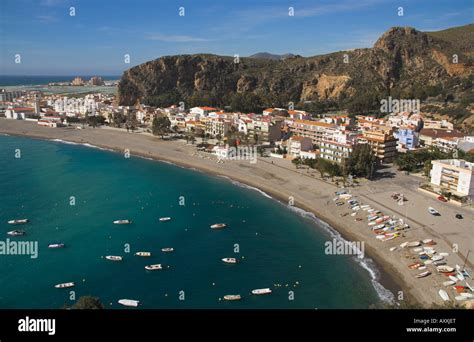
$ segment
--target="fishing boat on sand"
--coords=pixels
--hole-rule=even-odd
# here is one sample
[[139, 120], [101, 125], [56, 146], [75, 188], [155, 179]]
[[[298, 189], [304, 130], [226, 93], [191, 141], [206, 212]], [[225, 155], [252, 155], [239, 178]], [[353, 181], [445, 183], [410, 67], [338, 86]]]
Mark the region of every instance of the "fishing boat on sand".
[[427, 271], [420, 273], [416, 275], [416, 278], [422, 278], [430, 275], [431, 273], [430, 271]]
[[441, 289], [438, 292], [440, 296], [443, 300], [444, 301], [449, 301], [449, 297], [446, 291]]
[[449, 273], [454, 271], [454, 268], [446, 265], [440, 265], [442, 266], [437, 266], [437, 271], [441, 273]]

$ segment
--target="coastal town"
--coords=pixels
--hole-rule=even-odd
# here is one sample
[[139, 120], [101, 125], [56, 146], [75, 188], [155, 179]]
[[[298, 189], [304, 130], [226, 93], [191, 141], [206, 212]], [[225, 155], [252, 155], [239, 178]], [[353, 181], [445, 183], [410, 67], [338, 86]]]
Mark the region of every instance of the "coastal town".
[[[373, 258], [387, 262], [404, 281], [405, 285], [391, 289], [399, 301], [405, 300], [404, 294], [413, 301], [428, 304], [472, 306], [472, 235], [472, 200], [474, 196], [474, 137], [471, 132], [460, 131], [447, 119], [434, 119], [432, 115], [418, 110], [393, 112], [379, 115], [353, 115], [347, 112], [316, 114], [293, 108], [264, 108], [261, 113], [245, 113], [202, 105], [187, 109], [183, 103], [162, 108], [144, 105], [122, 106], [116, 104], [115, 96], [98, 92], [81, 96], [46, 94], [36, 91], [0, 91], [0, 132], [21, 135], [22, 126], [27, 131], [26, 135], [89, 143], [116, 150], [130, 149], [133, 153], [221, 174], [266, 191], [284, 203], [314, 212], [322, 219], [338, 228], [345, 238], [366, 242]], [[110, 143], [124, 136], [123, 143]]]

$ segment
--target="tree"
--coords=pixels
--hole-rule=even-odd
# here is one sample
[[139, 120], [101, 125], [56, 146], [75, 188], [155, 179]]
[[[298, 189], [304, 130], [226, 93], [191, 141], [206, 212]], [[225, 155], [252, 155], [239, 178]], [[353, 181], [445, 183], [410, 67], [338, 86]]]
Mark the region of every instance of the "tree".
[[168, 132], [170, 128], [171, 124], [170, 120], [167, 117], [163, 116], [155, 116], [152, 123], [152, 133], [155, 135], [161, 135], [163, 139], [163, 137], [164, 133]]
[[359, 144], [354, 147], [352, 152], [349, 158], [345, 162], [346, 164], [344, 169], [347, 174], [351, 174], [360, 177], [367, 177], [369, 180], [373, 175], [377, 161], [377, 159], [371, 148], [369, 144]]
[[302, 163], [302, 159], [299, 157], [297, 157], [293, 159], [292, 162], [296, 167], [298, 169]]
[[94, 309], [104, 309], [103, 305], [98, 297], [86, 296], [81, 296], [76, 302], [76, 303], [71, 306], [71, 309], [89, 309], [87, 310]]

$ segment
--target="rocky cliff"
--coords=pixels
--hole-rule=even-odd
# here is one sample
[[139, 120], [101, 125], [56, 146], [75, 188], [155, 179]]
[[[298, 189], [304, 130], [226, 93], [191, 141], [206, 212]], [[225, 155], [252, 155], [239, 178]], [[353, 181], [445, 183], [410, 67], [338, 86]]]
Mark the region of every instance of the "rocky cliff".
[[[124, 72], [118, 87], [118, 102], [123, 105], [131, 105], [141, 101], [156, 104], [163, 102], [186, 101], [200, 97], [222, 105], [230, 104], [226, 100], [237, 93], [258, 95], [262, 106], [276, 105], [290, 101], [296, 103], [306, 101], [331, 101], [343, 103], [355, 97], [370, 93], [399, 95], [417, 97], [420, 89], [426, 89], [430, 96], [435, 96], [437, 92], [452, 92], [457, 93], [467, 90], [459, 86], [473, 75], [474, 44], [469, 46], [459, 35], [474, 34], [474, 25], [468, 25], [456, 30], [447, 30], [431, 33], [421, 32], [409, 27], [395, 27], [390, 29], [379, 38], [372, 48], [337, 52], [325, 55], [310, 57], [294, 56], [282, 59], [254, 58], [240, 58], [238, 63], [231, 57], [204, 54], [168, 56], [159, 58], [134, 67]], [[457, 55], [457, 63], [453, 63], [454, 55]]]

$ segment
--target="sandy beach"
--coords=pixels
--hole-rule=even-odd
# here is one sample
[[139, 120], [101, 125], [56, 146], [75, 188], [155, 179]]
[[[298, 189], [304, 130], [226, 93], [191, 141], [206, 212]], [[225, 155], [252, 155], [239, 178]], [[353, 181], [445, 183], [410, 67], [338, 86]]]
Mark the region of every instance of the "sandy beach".
[[[351, 189], [351, 194], [357, 197], [360, 202], [367, 203], [389, 215], [406, 218], [411, 227], [399, 237], [387, 242], [378, 241], [367, 225], [367, 220], [357, 221], [349, 215], [341, 216], [351, 211], [344, 205], [336, 208], [333, 198], [337, 187], [312, 175], [305, 170], [297, 170], [289, 161], [270, 158], [259, 158], [255, 164], [245, 161], [227, 161], [217, 164], [215, 157], [196, 153], [195, 147], [180, 141], [165, 141], [153, 136], [107, 129], [93, 128], [81, 129], [40, 127], [34, 122], [0, 119], [0, 133], [46, 139], [57, 139], [79, 143], [85, 143], [114, 150], [123, 154], [127, 149], [132, 154], [170, 162], [186, 167], [193, 168], [211, 174], [225, 176], [237, 181], [262, 190], [285, 204], [294, 197], [294, 206], [310, 212], [333, 227], [348, 241], [365, 241], [365, 254], [373, 259], [382, 271], [380, 282], [395, 294], [397, 299], [401, 299], [398, 291], [403, 291], [403, 299], [415, 301], [425, 306], [435, 303], [442, 304], [438, 289], [445, 288], [442, 284], [447, 279], [430, 265], [432, 273], [429, 277], [418, 279], [414, 276], [421, 271], [411, 270], [406, 266], [414, 262], [415, 255], [408, 248], [391, 251], [389, 249], [406, 241], [416, 241], [431, 238], [437, 242], [436, 251], [449, 253], [447, 264], [451, 266], [463, 264], [468, 249], [474, 247], [474, 232], [470, 226], [474, 220], [473, 210], [446, 203], [441, 203], [429, 195], [416, 190], [421, 180], [416, 177], [398, 174], [373, 182], [364, 182], [361, 186]], [[402, 208], [389, 196], [393, 191], [403, 192], [408, 200]], [[433, 217], [427, 213], [426, 209], [430, 204], [442, 213], [442, 217]], [[474, 254], [473, 250], [467, 264], [472, 269]], [[464, 220], [458, 220], [453, 217], [457, 213], [462, 213]], [[456, 244], [458, 251], [453, 253], [453, 244]], [[453, 300], [454, 294], [446, 289]], [[363, 217], [362, 212], [356, 217]]]

